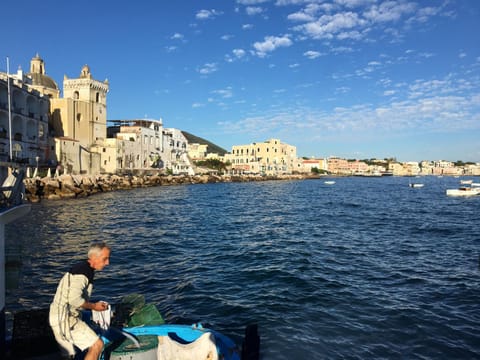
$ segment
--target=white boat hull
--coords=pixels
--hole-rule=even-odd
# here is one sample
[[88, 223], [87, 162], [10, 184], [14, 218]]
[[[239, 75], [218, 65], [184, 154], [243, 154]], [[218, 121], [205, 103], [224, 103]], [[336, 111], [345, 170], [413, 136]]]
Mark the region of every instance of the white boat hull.
[[479, 196], [480, 194], [480, 188], [476, 188], [464, 187], [466, 188], [452, 189], [447, 189], [446, 191], [446, 195], [449, 196]]

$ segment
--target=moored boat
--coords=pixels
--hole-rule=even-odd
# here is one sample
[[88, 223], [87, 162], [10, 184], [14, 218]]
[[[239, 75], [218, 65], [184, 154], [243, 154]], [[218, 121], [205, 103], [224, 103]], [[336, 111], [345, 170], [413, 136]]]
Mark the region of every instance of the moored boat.
[[209, 359], [240, 360], [240, 350], [230, 338], [214, 330], [203, 328], [201, 324], [187, 325], [182, 325], [162, 324], [164, 325], [141, 326], [129, 328], [123, 328], [121, 332], [109, 330], [104, 336], [105, 348], [102, 355], [102, 359], [119, 360], [127, 359], [132, 360], [156, 359], [165, 360], [173, 358], [178, 359]]
[[468, 187], [464, 186], [466, 187], [461, 187], [457, 189], [447, 189], [446, 191], [446, 195], [449, 196], [476, 196], [480, 195], [480, 188], [472, 187]]
[[413, 188], [421, 188], [425, 185], [422, 183], [410, 183], [409, 186]]

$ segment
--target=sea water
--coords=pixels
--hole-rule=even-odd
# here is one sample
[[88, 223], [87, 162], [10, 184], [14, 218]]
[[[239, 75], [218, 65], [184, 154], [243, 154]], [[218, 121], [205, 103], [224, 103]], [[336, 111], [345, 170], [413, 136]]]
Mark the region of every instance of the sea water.
[[[85, 257], [86, 248], [93, 241], [106, 241], [112, 246], [111, 265], [96, 274], [94, 297], [112, 303], [129, 294], [142, 293], [148, 302], [154, 302], [168, 323], [199, 323], [224, 333], [241, 345], [246, 324], [257, 323], [259, 328], [262, 359], [361, 359], [366, 358], [411, 359], [480, 359], [480, 198], [454, 198], [446, 196], [445, 189], [459, 187], [459, 178], [437, 176], [417, 179], [393, 177], [369, 178], [351, 177], [334, 179], [336, 184], [328, 185], [322, 180], [284, 181], [167, 186], [106, 193], [86, 198], [43, 202], [33, 205], [31, 213], [16, 224], [7, 226], [7, 254], [16, 254], [21, 261], [18, 288], [7, 291], [7, 312], [49, 306], [61, 275], [74, 262]], [[409, 188], [410, 180], [424, 183], [424, 188]]]

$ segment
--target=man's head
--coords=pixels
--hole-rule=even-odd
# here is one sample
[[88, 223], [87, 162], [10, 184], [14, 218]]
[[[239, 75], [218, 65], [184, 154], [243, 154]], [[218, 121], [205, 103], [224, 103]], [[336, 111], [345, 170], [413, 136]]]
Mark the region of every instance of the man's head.
[[103, 243], [95, 243], [90, 246], [88, 253], [88, 261], [91, 267], [96, 270], [102, 270], [105, 266], [109, 265], [110, 254], [111, 250], [106, 244], [107, 243], [101, 242]]

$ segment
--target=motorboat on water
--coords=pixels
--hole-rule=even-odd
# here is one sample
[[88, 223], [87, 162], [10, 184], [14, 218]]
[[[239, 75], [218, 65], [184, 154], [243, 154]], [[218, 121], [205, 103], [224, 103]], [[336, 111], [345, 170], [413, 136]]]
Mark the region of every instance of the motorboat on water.
[[424, 187], [424, 184], [422, 183], [410, 183], [409, 186], [413, 188], [420, 188]]
[[331, 185], [335, 184], [335, 181], [331, 180], [328, 180], [324, 182], [326, 185]]
[[463, 186], [456, 189], [447, 189], [446, 191], [446, 195], [449, 196], [476, 196], [480, 195], [480, 187], [464, 186]]

